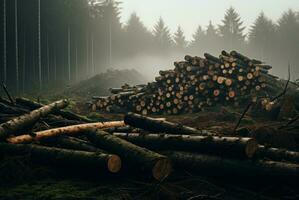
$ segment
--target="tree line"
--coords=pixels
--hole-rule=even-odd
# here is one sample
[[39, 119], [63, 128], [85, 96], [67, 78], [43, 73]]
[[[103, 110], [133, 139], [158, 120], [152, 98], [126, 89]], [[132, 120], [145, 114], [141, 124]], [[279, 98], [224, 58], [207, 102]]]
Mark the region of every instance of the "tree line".
[[114, 0], [25, 0], [1, 0], [2, 21], [0, 31], [1, 41], [1, 73], [0, 80], [7, 85], [16, 93], [23, 93], [44, 90], [74, 83], [110, 68], [125, 59], [140, 55], [149, 55], [165, 57], [175, 53], [181, 54], [181, 58], [185, 54], [189, 54], [201, 56], [204, 51], [217, 55], [223, 49], [228, 50], [237, 50], [256, 58], [261, 59], [274, 64], [274, 72], [283, 74], [287, 72], [288, 61], [292, 67], [294, 79], [299, 77], [299, 66], [296, 61], [299, 56], [299, 13], [292, 10], [285, 11], [276, 23], [267, 17], [263, 12], [259, 14], [247, 33], [241, 17], [233, 7], [226, 10], [223, 19], [219, 25], [214, 24], [210, 21], [207, 27], [198, 26], [190, 41], [186, 40], [184, 33], [180, 25], [173, 35], [161, 16], [152, 29], [146, 27], [136, 13], [132, 13], [128, 21], [124, 24], [120, 23], [121, 2]]

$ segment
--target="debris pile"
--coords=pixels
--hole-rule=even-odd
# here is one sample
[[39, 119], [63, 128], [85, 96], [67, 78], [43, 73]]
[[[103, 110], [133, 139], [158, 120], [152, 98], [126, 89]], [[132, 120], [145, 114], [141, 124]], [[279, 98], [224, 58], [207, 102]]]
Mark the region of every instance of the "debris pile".
[[131, 84], [139, 84], [145, 82], [147, 79], [141, 74], [137, 71], [133, 69], [126, 69], [122, 70], [108, 70], [104, 73], [98, 74], [86, 80], [80, 82], [72, 86], [65, 91], [64, 90], [64, 94], [73, 97], [90, 98], [94, 95], [101, 94], [109, 94], [109, 93], [106, 88], [114, 87], [118, 87], [118, 86], [126, 83]]
[[[149, 83], [146, 85], [141, 85], [131, 86], [126, 84], [119, 88], [110, 88], [111, 96], [93, 96], [92, 111], [98, 110], [108, 112], [116, 112], [131, 111], [145, 115], [150, 114], [175, 114], [196, 112], [201, 110], [205, 107], [220, 104], [224, 105], [229, 104], [238, 105], [249, 100], [253, 101], [257, 101], [258, 97], [263, 97], [267, 98], [276, 93], [277, 89], [282, 87], [277, 80], [278, 78], [268, 73], [272, 67], [258, 60], [251, 59], [235, 51], [229, 53], [222, 51], [220, 56], [216, 57], [207, 53], [203, 54], [205, 58], [185, 56], [185, 61], [175, 62], [175, 69], [159, 72], [160, 76], [156, 77], [154, 82]], [[267, 107], [271, 102], [266, 101], [263, 106]]]

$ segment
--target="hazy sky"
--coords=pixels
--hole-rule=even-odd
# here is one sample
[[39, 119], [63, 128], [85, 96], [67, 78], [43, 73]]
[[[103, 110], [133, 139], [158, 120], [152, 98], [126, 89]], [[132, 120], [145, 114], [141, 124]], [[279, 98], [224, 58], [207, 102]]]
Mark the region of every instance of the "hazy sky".
[[199, 24], [205, 29], [210, 20], [217, 25], [221, 23], [226, 9], [232, 6], [235, 8], [240, 15], [246, 26], [249, 27], [254, 21], [257, 15], [262, 11], [269, 17], [274, 20], [277, 20], [283, 12], [291, 8], [296, 11], [299, 11], [299, 0], [123, 0], [121, 5], [122, 9], [121, 21], [125, 23], [132, 12], [136, 12], [146, 26], [152, 29], [154, 25], [161, 15], [173, 34], [179, 24], [180, 24], [189, 40]]

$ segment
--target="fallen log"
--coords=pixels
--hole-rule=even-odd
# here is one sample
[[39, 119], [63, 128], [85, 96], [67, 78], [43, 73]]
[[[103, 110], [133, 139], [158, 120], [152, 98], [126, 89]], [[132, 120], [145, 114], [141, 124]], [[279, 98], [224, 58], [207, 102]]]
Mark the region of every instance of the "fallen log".
[[67, 106], [69, 101], [65, 100], [60, 100], [45, 106], [44, 106], [29, 113], [13, 119], [4, 123], [0, 125], [0, 140], [2, 140], [6, 138], [11, 134], [16, 132], [37, 122], [40, 118], [45, 116], [56, 110], [61, 109]]
[[285, 161], [293, 163], [299, 163], [299, 152], [291, 151], [286, 150], [277, 148], [268, 148], [262, 145], [259, 145], [259, 146], [256, 153], [256, 157], [260, 159], [268, 159], [276, 161]]
[[47, 138], [40, 141], [39, 142], [44, 145], [46, 146], [62, 148], [67, 149], [78, 150], [92, 152], [101, 152], [105, 153], [105, 152], [99, 149], [94, 146], [89, 142], [78, 138], [66, 136], [58, 136], [60, 137], [51, 138]]
[[28, 111], [20, 108], [18, 108], [14, 106], [8, 105], [10, 104], [5, 104], [0, 102], [0, 107], [1, 113], [10, 114], [14, 114], [18, 115], [19, 114], [23, 114], [28, 113]]
[[94, 130], [85, 134], [88, 138], [94, 145], [110, 152], [118, 154], [121, 158], [123, 160], [129, 164], [132, 164], [134, 169], [141, 169], [145, 171], [150, 171], [152, 176], [157, 180], [162, 180], [166, 178], [171, 172], [171, 165], [167, 157], [163, 156], [159, 154], [146, 149], [135, 145], [127, 141], [100, 130]]
[[202, 135], [215, 135], [205, 130], [200, 130], [190, 127], [179, 124], [174, 123], [163, 120], [158, 120], [154, 118], [148, 117], [133, 113], [129, 113], [125, 116], [124, 120], [125, 124], [135, 127], [144, 129], [150, 131], [164, 133], [175, 134], [179, 133], [183, 134]]
[[258, 147], [256, 140], [251, 138], [226, 137], [210, 136], [194, 136], [186, 135], [152, 134], [128, 133], [112, 133], [116, 136], [126, 140], [140, 146], [154, 150], [170, 150], [187, 151], [204, 153], [225, 156], [243, 158], [251, 158], [255, 153]]
[[290, 178], [294, 180], [298, 177], [298, 169], [299, 165], [295, 164], [286, 163], [269, 161], [263, 161], [259, 160], [255, 161], [251, 160], [236, 160], [219, 157], [192, 153], [182, 152], [160, 152], [164, 155], [168, 156], [174, 164], [174, 167], [180, 168], [186, 170], [190, 170], [198, 172], [207, 175], [218, 177], [248, 177], [271, 177]]
[[[76, 120], [88, 123], [90, 123], [94, 122], [94, 121], [87, 118], [83, 116], [81, 116], [72, 112], [68, 111], [60, 110], [58, 110], [53, 113], [53, 114], [62, 116], [63, 117], [70, 120]], [[43, 106], [45, 106], [44, 105], [34, 101], [28, 100], [30, 99], [22, 98], [16, 98], [16, 103], [18, 104], [26, 107], [33, 110], [33, 109], [37, 109]]]
[[14, 144], [29, 143], [33, 141], [37, 141], [45, 138], [56, 137], [62, 135], [74, 135], [87, 131], [91, 129], [102, 129], [112, 127], [118, 127], [125, 126], [124, 122], [122, 121], [114, 121], [112, 122], [103, 122], [91, 123], [76, 125], [69, 126], [52, 129], [36, 132], [33, 134], [28, 134], [7, 138], [7, 142]]
[[98, 152], [90, 152], [70, 150], [50, 147], [46, 147], [35, 145], [21, 144], [15, 145], [3, 143], [0, 146], [0, 155], [29, 155], [31, 160], [39, 163], [52, 164], [56, 165], [69, 167], [76, 168], [80, 169], [80, 171], [90, 169], [96, 170], [100, 172], [104, 172], [117, 173], [121, 168], [121, 160], [118, 155], [100, 153]]

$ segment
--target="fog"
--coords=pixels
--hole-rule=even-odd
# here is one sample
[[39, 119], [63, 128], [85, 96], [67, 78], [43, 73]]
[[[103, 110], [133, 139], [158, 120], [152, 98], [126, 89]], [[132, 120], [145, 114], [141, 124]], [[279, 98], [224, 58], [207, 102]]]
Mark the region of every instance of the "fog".
[[[250, 15], [240, 8], [240, 1], [231, 1], [230, 5], [225, 4], [216, 6], [217, 18], [205, 10], [201, 12], [202, 20], [197, 20], [198, 16], [194, 17], [196, 8], [214, 7], [215, 1], [207, 2], [201, 6], [192, 0], [186, 5], [193, 8], [186, 14], [187, 20], [178, 20], [177, 15], [183, 15], [176, 1], [171, 1], [171, 9], [161, 11], [161, 15], [157, 12], [148, 13], [144, 11], [145, 7], [139, 10], [133, 6], [135, 1], [131, 1], [132, 8], [128, 9], [127, 2], [109, 0], [100, 2], [96, 0], [43, 0], [39, 5], [37, 0], [15, 1], [1, 0], [1, 27], [0, 31], [1, 45], [0, 67], [1, 71], [0, 81], [6, 84], [16, 93], [23, 93], [51, 88], [59, 88], [63, 85], [71, 85], [111, 69], [136, 69], [148, 78], [145, 81], [153, 81], [159, 70], [172, 69], [174, 61], [183, 61], [185, 54], [203, 57], [204, 51], [218, 57], [222, 49], [230, 52], [235, 49], [248, 57], [258, 59], [273, 66], [271, 73], [287, 79], [287, 67], [290, 63], [293, 81], [299, 78], [299, 66], [297, 61], [299, 56], [299, 18], [297, 4], [293, 1], [289, 1], [281, 7], [282, 2], [274, 4], [273, 13], [269, 13], [269, 8], [262, 2], [260, 9], [254, 8]], [[259, 2], [255, 1], [252, 5], [259, 6]], [[148, 7], [149, 12], [154, 7]], [[261, 9], [265, 7], [266, 13]], [[287, 9], [290, 5], [293, 9]]]

